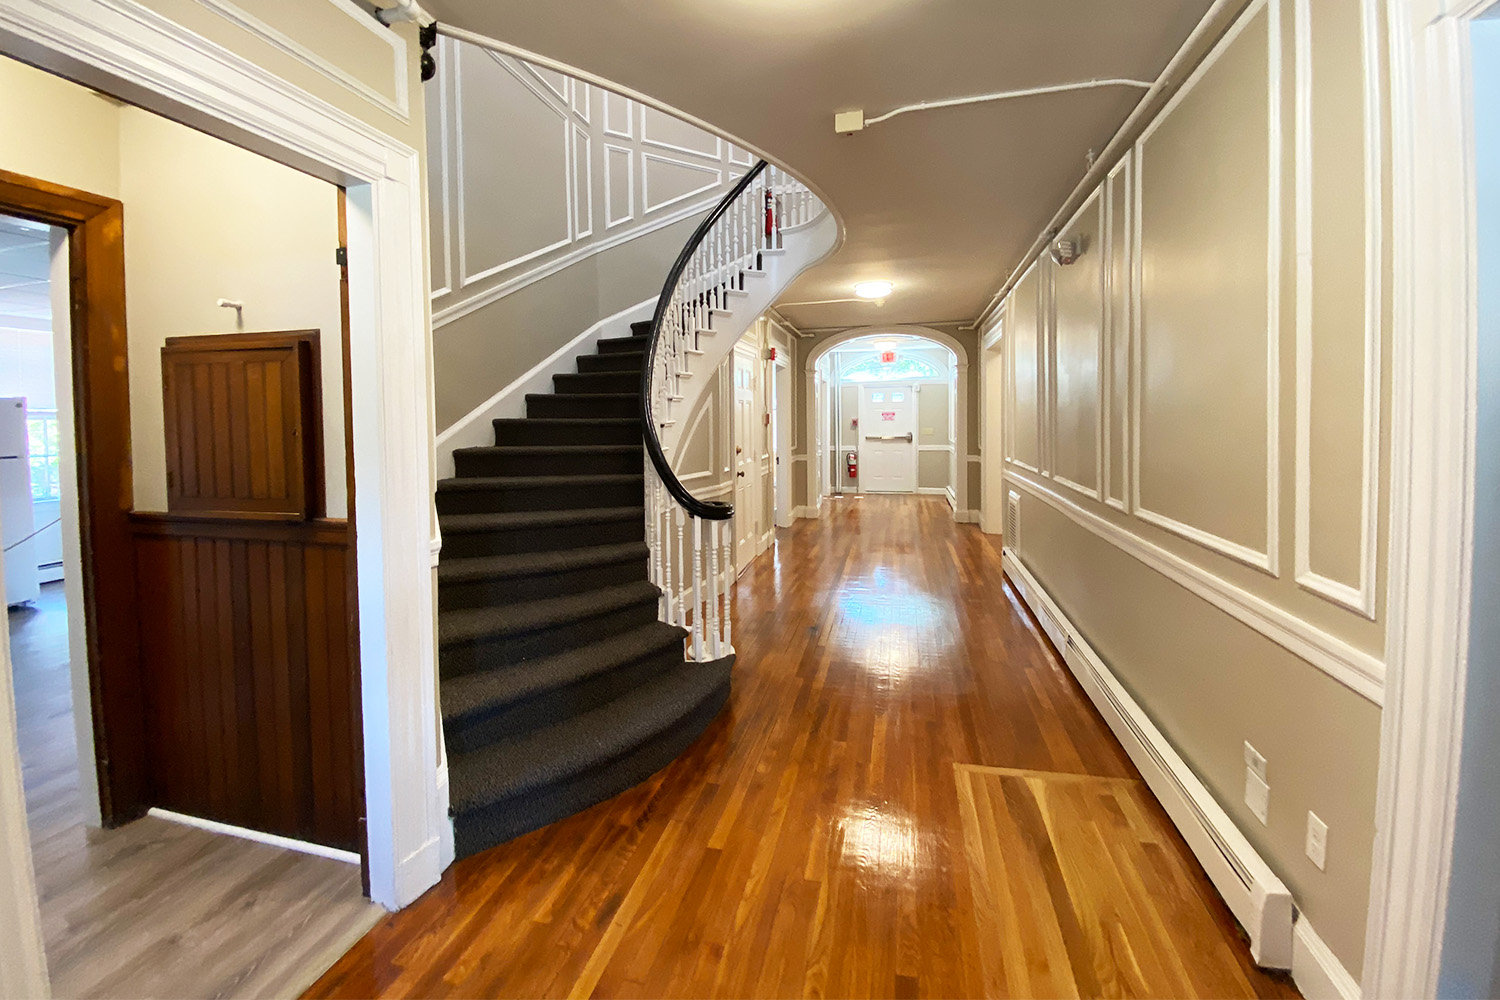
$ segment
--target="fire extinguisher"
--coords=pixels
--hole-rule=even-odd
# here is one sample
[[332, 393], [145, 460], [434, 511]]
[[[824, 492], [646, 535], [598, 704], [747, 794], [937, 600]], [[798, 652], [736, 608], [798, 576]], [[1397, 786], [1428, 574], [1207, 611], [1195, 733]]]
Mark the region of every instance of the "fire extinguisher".
[[772, 192], [769, 186], [765, 189], [765, 236], [769, 246], [775, 228], [775, 221], [774, 200]]
[[853, 451], [849, 451], [846, 456], [846, 467], [847, 477], [851, 480], [857, 479], [858, 469], [857, 452]]

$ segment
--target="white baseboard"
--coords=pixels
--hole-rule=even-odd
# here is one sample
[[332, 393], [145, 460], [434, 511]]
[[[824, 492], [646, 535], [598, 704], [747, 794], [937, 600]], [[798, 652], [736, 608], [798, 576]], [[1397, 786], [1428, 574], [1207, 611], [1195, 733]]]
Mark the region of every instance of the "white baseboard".
[[466, 447], [483, 447], [494, 443], [492, 420], [525, 417], [525, 398], [527, 394], [552, 392], [552, 377], [557, 374], [569, 374], [575, 372], [577, 359], [593, 351], [598, 340], [608, 335], [623, 336], [629, 334], [629, 323], [651, 319], [657, 299], [652, 298], [602, 319], [437, 435], [436, 440], [437, 471], [439, 479], [454, 476], [453, 451]]
[[1304, 915], [1299, 914], [1293, 932], [1292, 978], [1306, 1000], [1360, 1000], [1362, 988], [1317, 934]]
[[979, 524], [981, 521], [981, 512], [973, 510], [965, 510], [955, 509], [954, 514], [954, 521], [961, 523]]
[[796, 519], [816, 519], [819, 515], [819, 507], [812, 505], [799, 505], [792, 508], [792, 516]]
[[356, 865], [360, 864], [360, 857], [357, 853], [232, 825], [154, 807], [148, 810], [147, 815], [211, 832], [235, 837], [276, 847]]
[[1252, 960], [1263, 967], [1281, 969], [1293, 967], [1293, 899], [1287, 889], [1165, 737], [1009, 547], [1004, 548], [1002, 560], [1006, 573], [1103, 717], [1249, 937]]

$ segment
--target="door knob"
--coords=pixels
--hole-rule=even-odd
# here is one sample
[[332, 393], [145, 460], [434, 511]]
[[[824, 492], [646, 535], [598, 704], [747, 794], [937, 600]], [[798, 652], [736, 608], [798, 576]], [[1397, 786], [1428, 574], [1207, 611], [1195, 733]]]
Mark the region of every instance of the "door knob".
[[737, 472], [737, 477], [742, 478], [746, 475], [743, 471], [739, 471], [741, 472]]

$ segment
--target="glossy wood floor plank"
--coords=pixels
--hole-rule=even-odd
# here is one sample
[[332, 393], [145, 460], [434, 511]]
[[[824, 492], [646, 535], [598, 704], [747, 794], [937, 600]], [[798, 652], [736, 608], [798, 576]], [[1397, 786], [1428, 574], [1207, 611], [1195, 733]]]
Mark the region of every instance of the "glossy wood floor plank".
[[65, 604], [60, 583], [46, 586], [36, 608], [11, 610], [9, 618], [23, 776], [46, 950], [53, 993], [58, 998], [205, 997], [275, 997], [293, 995], [308, 985], [371, 926], [382, 910], [362, 897], [357, 866], [217, 834], [149, 816], [115, 830], [89, 829], [82, 824], [68, 665]]
[[[1098, 715], [1047, 646], [1001, 574], [998, 546], [971, 526], [956, 525], [941, 498], [889, 497], [832, 501], [821, 519], [800, 521], [742, 575], [736, 594], [734, 692], [724, 713], [687, 753], [644, 785], [559, 823], [458, 863], [409, 909], [385, 918], [310, 990], [308, 996], [919, 997], [1092, 993], [1124, 996], [1164, 983], [1193, 996], [1296, 995], [1283, 981], [1253, 969], [1230, 917]], [[1007, 768], [1044, 775], [1005, 777], [982, 768]], [[1058, 832], [1048, 824], [1063, 816], [1079, 829]]]

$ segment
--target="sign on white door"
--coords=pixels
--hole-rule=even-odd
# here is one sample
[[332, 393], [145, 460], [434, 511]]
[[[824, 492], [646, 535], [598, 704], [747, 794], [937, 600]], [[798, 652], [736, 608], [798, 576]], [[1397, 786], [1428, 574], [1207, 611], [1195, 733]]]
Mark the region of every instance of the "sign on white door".
[[916, 492], [916, 448], [914, 437], [916, 406], [913, 386], [880, 384], [861, 386], [858, 479], [862, 491], [879, 493]]

